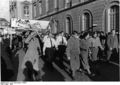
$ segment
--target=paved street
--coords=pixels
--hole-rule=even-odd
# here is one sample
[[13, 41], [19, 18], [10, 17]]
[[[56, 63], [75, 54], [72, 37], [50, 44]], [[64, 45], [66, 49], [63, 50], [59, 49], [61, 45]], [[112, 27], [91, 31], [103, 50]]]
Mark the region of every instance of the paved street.
[[[91, 70], [92, 68], [94, 73], [95, 71], [96, 75], [97, 76], [91, 77], [83, 73], [77, 72], [76, 73], [76, 81], [118, 81], [119, 79], [119, 69], [120, 69], [118, 65], [115, 65], [111, 63], [107, 63], [102, 61], [98, 61], [96, 64], [92, 65]], [[60, 66], [61, 64], [57, 62], [56, 62], [52, 64], [54, 65], [53, 66], [54, 68], [52, 70], [48, 68], [46, 64], [44, 62], [43, 72], [42, 80], [45, 81], [72, 81], [72, 79], [69, 72], [68, 73], [67, 69], [64, 69]], [[13, 74], [13, 71], [6, 69], [2, 68], [2, 76], [3, 74], [2, 79], [6, 80], [5, 79], [9, 81], [9, 80], [12, 81], [16, 81], [16, 76], [17, 75]], [[66, 66], [67, 65], [64, 61], [64, 65]], [[17, 61], [16, 64], [17, 66]], [[6, 71], [3, 71], [4, 70]]]

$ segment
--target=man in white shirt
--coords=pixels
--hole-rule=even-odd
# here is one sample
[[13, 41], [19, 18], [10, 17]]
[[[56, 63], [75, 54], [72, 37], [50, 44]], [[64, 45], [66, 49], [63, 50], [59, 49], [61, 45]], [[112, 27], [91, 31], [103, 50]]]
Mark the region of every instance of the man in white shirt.
[[58, 46], [61, 45], [65, 45], [66, 47], [67, 43], [67, 40], [64, 36], [64, 32], [61, 32], [58, 36], [56, 41]]
[[67, 44], [67, 40], [65, 36], [64, 38], [64, 32], [63, 31], [61, 32], [60, 33], [57, 38], [56, 40], [58, 47], [58, 59], [59, 57], [61, 64], [63, 61], [63, 59], [65, 52]]
[[53, 39], [53, 35], [49, 32], [44, 38], [43, 41], [44, 45], [43, 46], [43, 55], [45, 55], [48, 65], [50, 68], [51, 70], [53, 59], [54, 61], [55, 55], [55, 47], [57, 51], [57, 44], [54, 38]]

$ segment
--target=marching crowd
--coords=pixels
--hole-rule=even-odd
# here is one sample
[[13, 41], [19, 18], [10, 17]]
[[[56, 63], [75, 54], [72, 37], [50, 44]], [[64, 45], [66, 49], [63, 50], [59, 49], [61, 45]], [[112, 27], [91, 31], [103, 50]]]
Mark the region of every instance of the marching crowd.
[[[19, 35], [13, 35], [12, 38], [8, 35], [2, 36], [0, 38], [1, 48], [2, 48], [0, 52], [1, 52], [1, 62], [4, 69], [5, 64], [7, 69], [11, 69], [13, 67], [17, 69], [17, 80], [20, 81], [25, 81], [23, 80], [29, 81], [36, 80], [34, 81], [41, 80], [42, 80], [42, 69], [44, 66], [43, 62], [47, 63], [48, 68], [53, 69], [53, 67], [52, 63], [57, 59], [61, 64], [62, 65], [65, 58], [70, 62], [70, 69], [72, 73], [72, 78], [74, 79], [76, 71], [84, 72], [89, 75], [93, 76], [96, 74], [91, 71], [91, 65], [89, 64], [96, 64], [97, 61], [102, 60], [109, 63], [111, 58], [116, 56], [118, 63], [119, 61], [119, 50], [120, 46], [119, 41], [119, 35], [117, 34], [116, 33], [114, 29], [109, 33], [107, 34], [102, 31], [95, 31], [93, 32], [90, 28], [90, 30], [78, 33], [77, 31], [72, 31], [74, 32], [70, 35], [66, 33], [62, 32], [55, 34], [53, 34], [49, 31], [48, 30], [45, 34], [43, 33], [32, 31], [27, 31], [23, 32]], [[14, 66], [17, 61], [13, 60], [17, 57], [12, 58], [14, 57], [11, 56], [19, 56], [18, 62], [19, 60], [19, 64], [18, 66]], [[12, 44], [10, 43], [10, 39], [12, 40]]]

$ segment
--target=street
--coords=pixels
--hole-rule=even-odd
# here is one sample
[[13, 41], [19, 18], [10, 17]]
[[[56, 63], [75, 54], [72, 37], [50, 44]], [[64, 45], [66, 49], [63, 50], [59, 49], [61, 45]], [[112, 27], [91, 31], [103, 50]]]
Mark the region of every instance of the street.
[[[117, 65], [110, 63], [109, 63], [102, 61], [98, 61], [97, 63], [91, 66], [92, 71], [96, 73], [97, 74], [93, 77], [91, 77], [85, 74], [78, 71], [79, 72], [76, 72], [75, 82], [76, 81], [119, 81], [119, 71], [120, 67]], [[53, 68], [52, 70], [48, 68], [46, 64], [45, 63], [44, 61], [44, 67], [42, 69], [43, 73], [42, 74], [42, 81], [72, 81], [72, 78], [69, 71], [66, 70], [68, 69], [63, 69], [60, 63], [56, 62], [53, 63]], [[13, 72], [17, 72], [16, 71], [8, 70], [9, 69], [4, 69], [2, 65], [2, 71], [1, 75], [2, 73], [1, 79], [5, 81], [7, 80], [8, 81], [16, 81], [17, 75], [17, 74]], [[64, 66], [67, 66], [67, 63], [64, 62]], [[19, 65], [18, 64], [17, 60], [15, 65]]]

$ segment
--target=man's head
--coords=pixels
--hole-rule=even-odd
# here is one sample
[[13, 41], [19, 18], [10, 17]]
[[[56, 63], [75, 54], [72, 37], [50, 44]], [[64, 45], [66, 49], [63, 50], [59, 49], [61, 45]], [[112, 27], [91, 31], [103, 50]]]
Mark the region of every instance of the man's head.
[[114, 34], [115, 36], [116, 31], [115, 33], [115, 29], [112, 29], [111, 31], [113, 36]]
[[95, 37], [96, 38], [98, 33], [96, 32], [94, 32], [93, 37]]
[[78, 35], [78, 32], [77, 31], [73, 31], [72, 35], [76, 37], [80, 37]]
[[62, 30], [60, 33], [61, 36], [64, 36], [64, 32]]
[[89, 32], [85, 32], [83, 35], [84, 40], [85, 39], [88, 39], [90, 36]]

